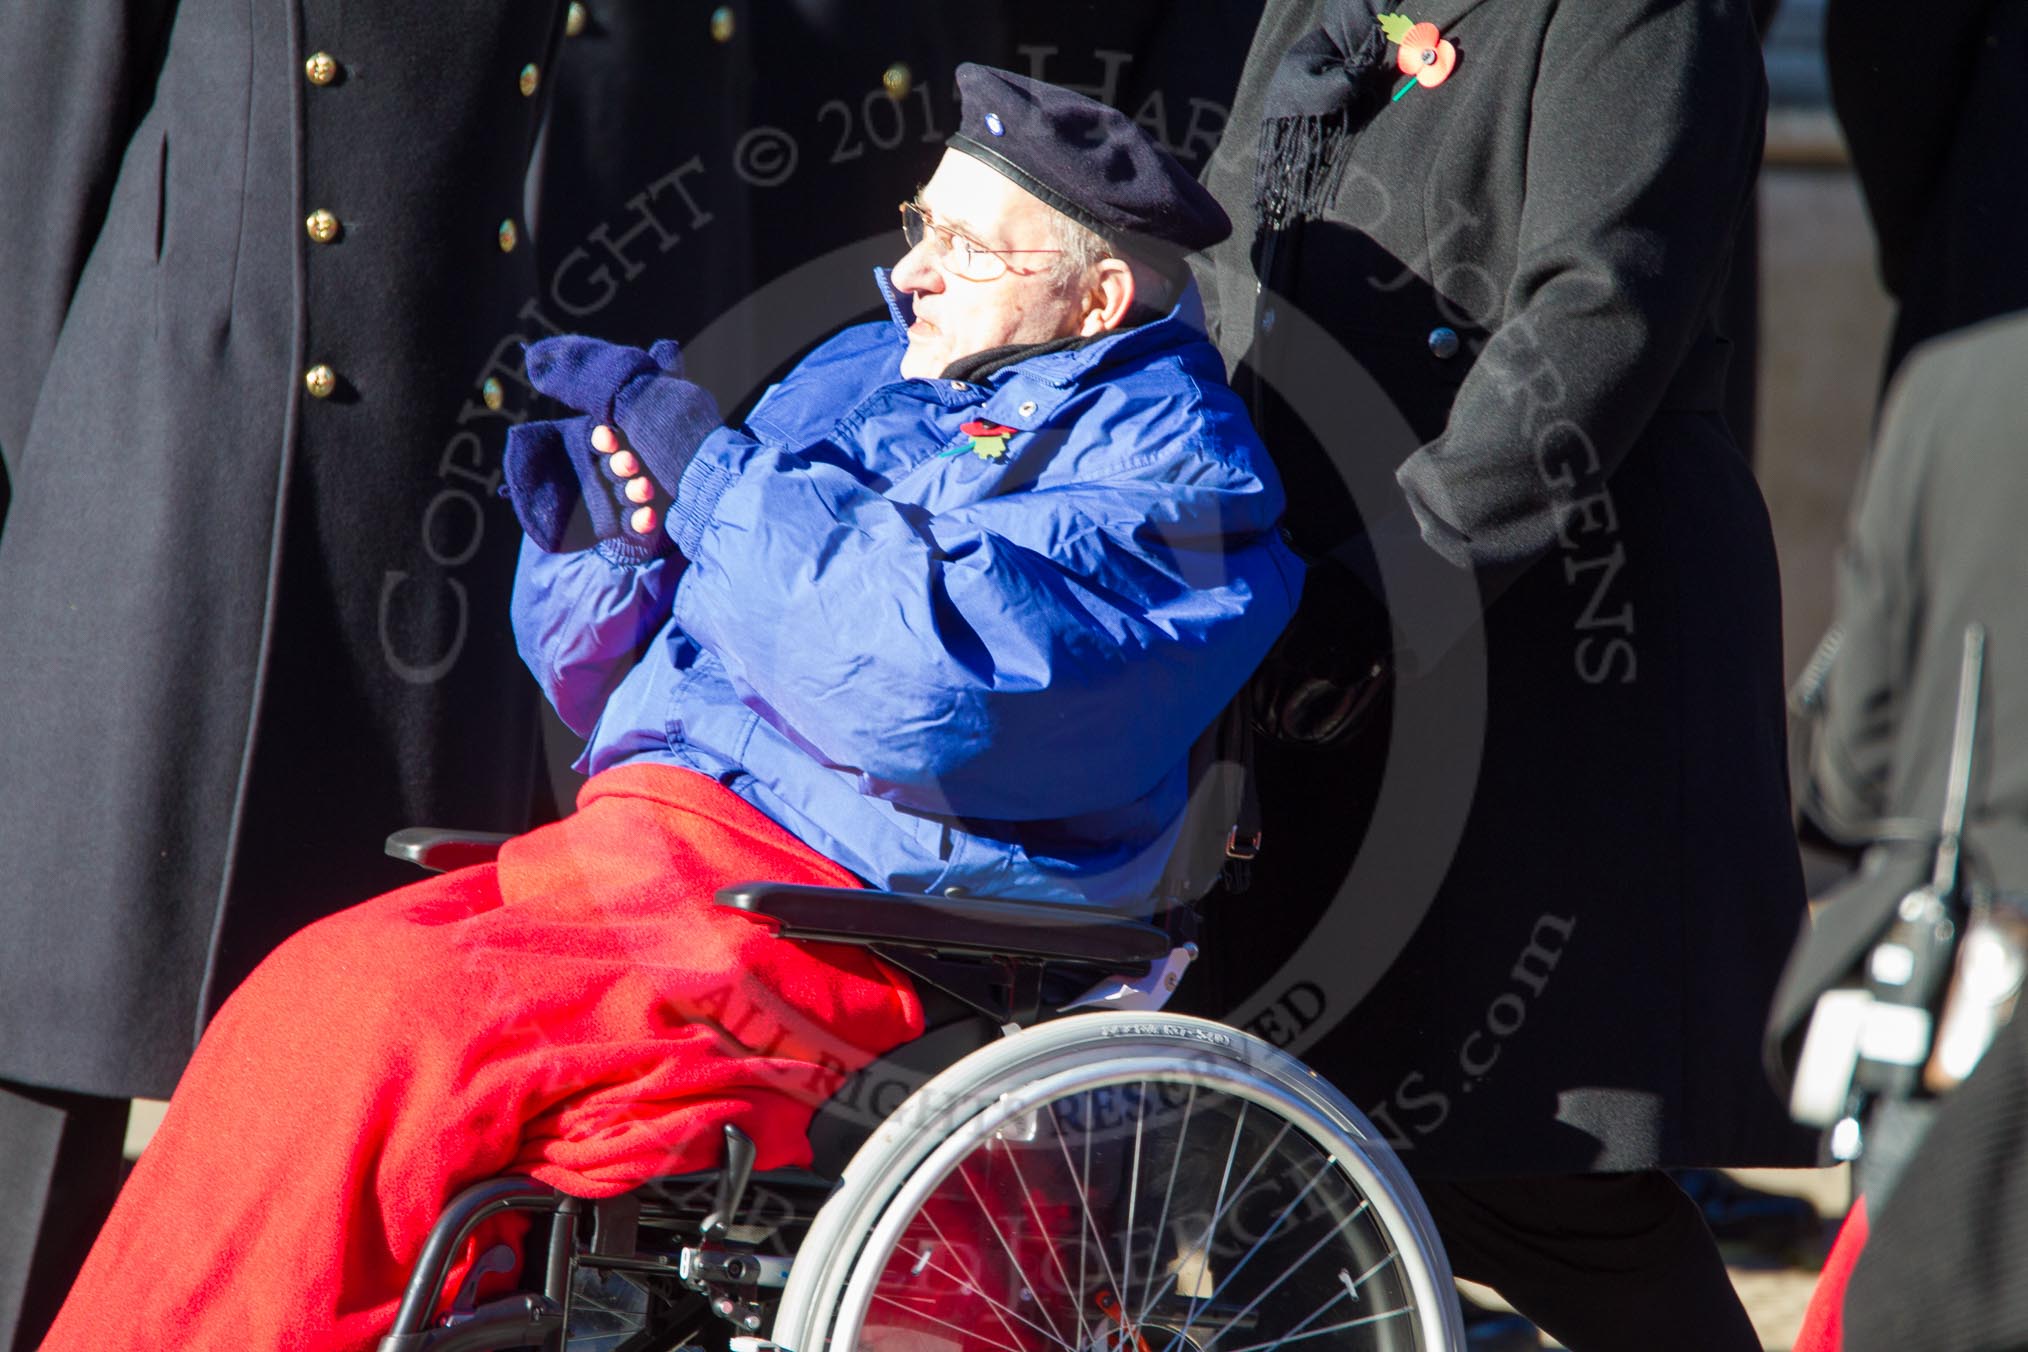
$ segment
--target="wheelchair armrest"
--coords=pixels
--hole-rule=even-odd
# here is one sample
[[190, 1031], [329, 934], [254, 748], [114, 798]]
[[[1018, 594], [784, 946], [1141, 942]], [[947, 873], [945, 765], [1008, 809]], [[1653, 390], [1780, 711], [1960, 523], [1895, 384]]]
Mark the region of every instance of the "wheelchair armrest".
[[413, 826], [396, 832], [387, 837], [384, 848], [388, 856], [415, 864], [428, 871], [442, 872], [494, 860], [504, 842], [512, 838], [510, 833], [465, 831]]
[[782, 937], [861, 945], [894, 944], [930, 950], [944, 956], [994, 957], [1089, 964], [1117, 971], [1146, 966], [1169, 955], [1175, 941], [1161, 928], [1093, 908], [1068, 904], [968, 896], [933, 896], [862, 889], [750, 882], [718, 891], [717, 903], [771, 919]]

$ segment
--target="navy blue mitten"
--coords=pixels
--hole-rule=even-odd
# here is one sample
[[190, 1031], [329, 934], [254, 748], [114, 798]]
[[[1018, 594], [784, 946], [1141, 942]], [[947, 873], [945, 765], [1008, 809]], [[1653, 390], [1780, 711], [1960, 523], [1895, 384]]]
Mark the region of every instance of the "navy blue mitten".
[[591, 430], [600, 423], [617, 427], [659, 492], [652, 505], [664, 524], [669, 518], [674, 490], [698, 445], [722, 424], [714, 399], [699, 386], [684, 379], [678, 345], [665, 339], [646, 351], [581, 336], [545, 339], [527, 347], [526, 364], [534, 388], [583, 413], [581, 417], [523, 424], [511, 429], [503, 464], [505, 487], [526, 533], [546, 553], [571, 548], [570, 527], [580, 500], [596, 541], [614, 557], [637, 562], [669, 550], [671, 539], [661, 527], [644, 536], [628, 524], [637, 505], [622, 496], [623, 481], [609, 471], [608, 458], [591, 446]]

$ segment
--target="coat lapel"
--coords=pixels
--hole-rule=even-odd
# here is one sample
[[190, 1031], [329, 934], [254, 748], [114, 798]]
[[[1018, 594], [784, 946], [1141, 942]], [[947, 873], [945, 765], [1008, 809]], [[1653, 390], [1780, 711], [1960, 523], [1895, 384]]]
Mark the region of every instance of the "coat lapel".
[[1405, 0], [1405, 3], [1383, 5], [1383, 12], [1393, 12], [1397, 10], [1417, 22], [1432, 22], [1447, 38], [1458, 20], [1486, 0], [1419, 0]]

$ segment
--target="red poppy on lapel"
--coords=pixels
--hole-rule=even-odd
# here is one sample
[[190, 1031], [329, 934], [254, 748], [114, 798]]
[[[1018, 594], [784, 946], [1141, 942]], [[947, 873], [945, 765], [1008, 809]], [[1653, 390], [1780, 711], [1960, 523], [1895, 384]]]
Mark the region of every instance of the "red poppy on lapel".
[[1397, 67], [1404, 74], [1414, 76], [1417, 83], [1432, 89], [1444, 82], [1456, 65], [1457, 53], [1453, 44], [1442, 37], [1436, 25], [1428, 22], [1412, 22], [1404, 14], [1381, 14], [1378, 20], [1386, 36], [1397, 45]]

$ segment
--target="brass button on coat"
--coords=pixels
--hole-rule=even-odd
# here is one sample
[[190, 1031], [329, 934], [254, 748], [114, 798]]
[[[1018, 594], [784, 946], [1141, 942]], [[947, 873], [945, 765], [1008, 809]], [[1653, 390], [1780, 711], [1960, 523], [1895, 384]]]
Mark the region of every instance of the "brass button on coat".
[[306, 231], [312, 240], [321, 244], [328, 244], [338, 236], [340, 229], [338, 219], [328, 210], [319, 209], [311, 214], [306, 220]]
[[912, 89], [912, 74], [909, 67], [904, 63], [897, 62], [889, 66], [882, 74], [882, 87], [890, 98], [898, 100], [906, 96]]
[[337, 376], [330, 366], [320, 363], [308, 369], [304, 376], [305, 387], [310, 395], [319, 399], [327, 398], [335, 391], [337, 384]]
[[498, 243], [502, 252], [512, 252], [518, 244], [518, 230], [513, 219], [502, 220], [498, 228]]
[[540, 84], [540, 73], [538, 68], [535, 64], [531, 63], [522, 68], [518, 78], [518, 86], [522, 96], [533, 96]]
[[334, 81], [339, 71], [339, 64], [329, 53], [319, 51], [305, 61], [305, 76], [314, 86], [326, 86]]
[[735, 30], [735, 16], [731, 6], [720, 6], [713, 11], [710, 17], [710, 33], [715, 42], [726, 43], [733, 37]]
[[572, 0], [567, 9], [565, 32], [566, 37], [576, 37], [582, 34], [587, 25], [589, 17], [586, 7], [576, 0]]
[[499, 379], [495, 377], [488, 377], [482, 382], [481, 391], [482, 402], [488, 410], [497, 411], [502, 408], [504, 401], [504, 389]]

